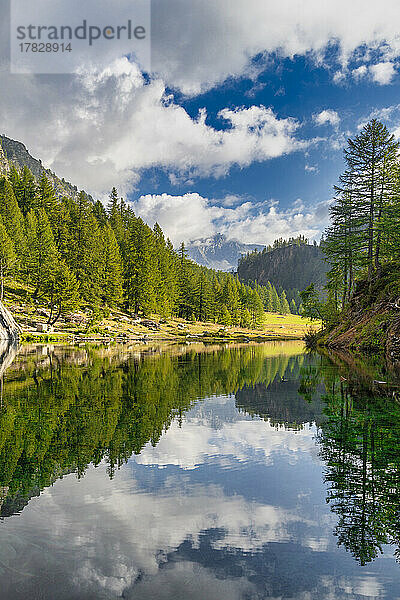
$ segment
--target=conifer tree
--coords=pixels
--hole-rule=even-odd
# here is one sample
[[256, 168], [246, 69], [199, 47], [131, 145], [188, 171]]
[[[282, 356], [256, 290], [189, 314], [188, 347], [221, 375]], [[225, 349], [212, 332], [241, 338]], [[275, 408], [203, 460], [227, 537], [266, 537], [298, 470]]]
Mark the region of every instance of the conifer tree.
[[1, 287], [0, 298], [3, 302], [4, 292], [4, 281], [7, 276], [14, 271], [17, 263], [17, 259], [13, 244], [2, 222], [0, 222], [0, 275]]
[[123, 268], [119, 248], [113, 230], [108, 222], [101, 232], [101, 239], [102, 243], [101, 248], [102, 252], [101, 261], [101, 279], [100, 283], [101, 293], [101, 299], [103, 303], [111, 307], [121, 304], [123, 297]]
[[59, 261], [59, 257], [52, 232], [50, 224], [44, 209], [40, 208], [28, 213], [26, 219], [26, 235], [27, 239], [26, 250], [23, 263], [23, 267], [28, 279], [35, 287], [33, 296], [38, 297], [41, 293], [47, 281], [54, 277], [54, 273]]
[[21, 253], [24, 248], [23, 216], [16, 200], [11, 184], [5, 177], [0, 180], [0, 217], [6, 229], [7, 233], [13, 242], [16, 252]]
[[37, 200], [36, 202], [37, 206], [44, 209], [51, 225], [54, 237], [57, 238], [57, 232], [62, 216], [60, 212], [60, 204], [53, 186], [44, 173], [38, 182], [37, 191]]
[[24, 166], [21, 172], [16, 177], [16, 171], [13, 171], [11, 181], [13, 185], [13, 190], [22, 213], [25, 216], [29, 211], [38, 207], [37, 185], [34, 176], [27, 166]]
[[275, 286], [272, 286], [271, 300], [272, 308], [272, 312], [275, 313], [279, 313], [281, 308], [281, 306], [280, 299], [276, 290]]
[[282, 292], [280, 296], [280, 313], [285, 315], [286, 314], [290, 314], [290, 310], [289, 303], [288, 303], [285, 291], [282, 291]]
[[77, 201], [69, 204], [69, 239], [64, 257], [67, 263], [72, 269], [76, 276], [80, 287], [80, 293], [84, 299], [90, 302], [98, 303], [101, 295], [102, 259], [102, 241], [100, 228], [96, 219], [93, 213], [93, 206], [84, 192], [80, 192]]
[[132, 221], [129, 233], [128, 246], [128, 255], [126, 275], [126, 297], [129, 306], [137, 313], [141, 311], [145, 314], [149, 314], [155, 311], [156, 305], [157, 262], [155, 254], [155, 246], [152, 231], [139, 217]]
[[79, 305], [79, 285], [74, 274], [61, 259], [57, 261], [44, 283], [42, 287], [42, 296], [49, 302], [50, 312], [48, 322], [49, 325], [54, 325], [59, 319], [62, 316], [77, 309]]

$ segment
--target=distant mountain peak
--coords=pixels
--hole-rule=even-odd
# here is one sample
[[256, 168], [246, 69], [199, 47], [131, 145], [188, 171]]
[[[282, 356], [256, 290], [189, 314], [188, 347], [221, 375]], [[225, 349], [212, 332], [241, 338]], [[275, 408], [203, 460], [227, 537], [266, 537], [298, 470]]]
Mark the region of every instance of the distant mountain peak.
[[186, 247], [189, 258], [201, 265], [211, 268], [225, 271], [236, 270], [240, 256], [255, 249], [260, 250], [265, 246], [257, 244], [245, 244], [233, 239], [228, 239], [223, 233], [217, 233], [212, 236], [205, 238], [199, 238], [188, 243]]

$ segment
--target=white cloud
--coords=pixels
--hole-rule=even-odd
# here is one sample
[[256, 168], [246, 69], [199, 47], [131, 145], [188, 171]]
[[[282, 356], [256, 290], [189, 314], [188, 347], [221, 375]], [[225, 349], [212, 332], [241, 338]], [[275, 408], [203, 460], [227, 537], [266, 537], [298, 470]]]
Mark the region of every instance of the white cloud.
[[318, 113], [313, 115], [314, 122], [318, 125], [324, 125], [328, 124], [334, 127], [338, 126], [340, 122], [340, 118], [339, 114], [335, 111], [331, 109], [326, 109]]
[[361, 66], [353, 70], [352, 69], [352, 74], [353, 78], [357, 81], [359, 81], [365, 77], [367, 76], [368, 70], [366, 66], [365, 65], [361, 65]]
[[396, 73], [395, 65], [391, 62], [381, 62], [377, 64], [369, 67], [369, 68], [373, 81], [381, 85], [385, 85], [390, 84]]
[[340, 67], [335, 76], [336, 81], [344, 78], [347, 74], [348, 61], [356, 55], [358, 60], [369, 65], [372, 49], [380, 61], [394, 60], [400, 53], [400, 42], [399, 27], [400, 8], [397, 0], [383, 0], [379, 4], [362, 0], [337, 0], [333, 2], [326, 0], [284, 0], [277, 2], [261, 2], [257, 0], [193, 0], [189, 3], [185, 0], [155, 0], [153, 7], [154, 22], [153, 41], [153, 57], [154, 67], [170, 85], [178, 87], [188, 94], [195, 94], [221, 82], [230, 76], [257, 76], [257, 69], [249, 69], [251, 57], [257, 54], [274, 53], [286, 57], [311, 54], [319, 64], [325, 64], [327, 47], [333, 42], [338, 46]]
[[[338, 43], [340, 58], [336, 79], [346, 77], [348, 60], [357, 49], [357, 60], [369, 65], [372, 48], [380, 61], [368, 71], [375, 83], [389, 83], [395, 71], [394, 62], [400, 53], [400, 38], [397, 24], [400, 11], [397, 0], [387, 0], [380, 4], [340, 0], [334, 3], [320, 0], [284, 0], [267, 4], [258, 0], [190, 0], [155, 0], [152, 7], [154, 28], [152, 41], [155, 76], [149, 81], [123, 57], [110, 62], [109, 53], [91, 57], [92, 65], [83, 65], [78, 76], [36, 77], [18, 77], [11, 75], [5, 60], [0, 75], [0, 128], [6, 135], [23, 141], [33, 153], [62, 176], [94, 193], [102, 194], [115, 185], [125, 191], [133, 187], [146, 167], [163, 167], [174, 182], [193, 182], [195, 176], [224, 176], [234, 164], [240, 167], [306, 148], [307, 142], [298, 138], [299, 122], [289, 118], [279, 118], [269, 107], [225, 108], [218, 117], [222, 128], [209, 126], [203, 113], [195, 119], [164, 92], [166, 84], [192, 95], [218, 84], [230, 77], [244, 76], [255, 78], [260, 71], [273, 65], [273, 52], [280, 56], [311, 55], [323, 66], [326, 62], [324, 51], [333, 40]], [[0, 16], [0, 56], [8, 55], [8, 23], [3, 7]], [[251, 59], [257, 54], [263, 57], [256, 68]]]
[[217, 129], [207, 124], [206, 110], [201, 110], [197, 118], [193, 118], [165, 92], [164, 84], [159, 79], [146, 83], [138, 68], [124, 57], [115, 61], [102, 71], [87, 71], [76, 77], [61, 81], [58, 86], [53, 82], [40, 85], [31, 77], [12, 79], [3, 72], [3, 78], [10, 82], [0, 99], [1, 116], [0, 126], [5, 133], [24, 142], [32, 153], [60, 175], [91, 192], [105, 193], [114, 185], [127, 189], [139, 179], [141, 169], [159, 167], [188, 179], [188, 176], [219, 176], [227, 174], [232, 166], [246, 167], [254, 162], [266, 160], [306, 148], [310, 144], [295, 137], [300, 123], [291, 118], [280, 119], [270, 108], [262, 106], [221, 110], [218, 116], [222, 129]]
[[306, 206], [299, 200], [286, 210], [280, 209], [278, 203], [273, 201], [256, 203], [248, 201], [235, 206], [229, 206], [230, 197], [227, 204], [223, 201], [214, 202], [195, 193], [174, 196], [166, 194], [142, 196], [132, 205], [136, 213], [152, 226], [157, 221], [176, 246], [182, 241], [187, 242], [198, 238], [207, 237], [218, 232], [225, 234], [229, 239], [234, 239], [247, 243], [269, 244], [279, 237], [297, 236], [301, 233], [312, 239], [316, 239], [327, 225], [329, 202], [322, 202], [311, 208]]

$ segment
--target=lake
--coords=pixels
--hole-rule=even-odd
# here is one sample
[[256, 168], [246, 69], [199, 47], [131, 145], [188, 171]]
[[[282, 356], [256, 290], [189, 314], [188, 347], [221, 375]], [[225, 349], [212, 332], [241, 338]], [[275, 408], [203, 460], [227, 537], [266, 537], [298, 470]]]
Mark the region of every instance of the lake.
[[259, 345], [225, 346], [195, 344], [168, 347], [22, 347], [16, 356], [4, 351], [0, 415], [0, 600], [97, 600], [122, 598], [140, 600], [260, 600], [265, 598], [307, 600], [400, 599], [400, 475], [400, 402], [395, 381], [369, 364], [305, 353], [301, 342], [278, 342]]

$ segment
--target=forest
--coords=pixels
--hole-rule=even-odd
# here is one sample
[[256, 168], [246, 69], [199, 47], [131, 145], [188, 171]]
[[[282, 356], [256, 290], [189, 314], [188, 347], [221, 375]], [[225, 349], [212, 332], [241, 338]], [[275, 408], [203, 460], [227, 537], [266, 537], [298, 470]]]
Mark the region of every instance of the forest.
[[[370, 323], [370, 333], [365, 329], [364, 334], [383, 336], [383, 330], [379, 332], [379, 322], [387, 328], [394, 322], [396, 300], [400, 295], [400, 283], [398, 275], [400, 255], [400, 178], [399, 142], [381, 121], [373, 119], [364, 126], [358, 135], [348, 140], [344, 153], [346, 167], [335, 187], [335, 196], [330, 209], [330, 224], [323, 237], [321, 246], [329, 266], [327, 277], [327, 296], [325, 300], [320, 299], [313, 285], [302, 292], [305, 313], [309, 316], [323, 320], [327, 332], [342, 324], [349, 330], [365, 311], [375, 310], [376, 323]], [[354, 310], [350, 315], [349, 308]]]
[[49, 324], [53, 325], [60, 317], [72, 312], [82, 305], [97, 310], [118, 307], [140, 315], [158, 314], [163, 317], [176, 316], [189, 320], [205, 321], [256, 328], [262, 325], [265, 309], [284, 314], [298, 311], [295, 305], [290, 306], [283, 291], [278, 294], [274, 286], [247, 285], [241, 282], [234, 274], [216, 271], [200, 266], [188, 259], [184, 244], [177, 251], [156, 222], [152, 230], [140, 217], [135, 215], [130, 205], [113, 188], [106, 207], [99, 201], [95, 201], [83, 191], [73, 197], [67, 196], [60, 197], [45, 174], [37, 180], [27, 166], [19, 170], [11, 165], [9, 172], [0, 181], [0, 262], [1, 298], [3, 298], [5, 282], [13, 278], [31, 286], [30, 300], [45, 304], [50, 311]]
[[318, 290], [322, 290], [326, 283], [326, 274], [328, 269], [321, 247], [315, 242], [311, 245], [308, 239], [301, 235], [295, 238], [283, 239], [277, 239], [272, 245], [264, 247], [262, 251], [254, 250], [242, 256], [238, 265], [238, 275], [240, 280], [245, 283], [256, 281], [264, 287], [269, 282], [277, 288], [279, 292], [284, 289], [293, 313], [296, 306], [298, 314], [302, 312], [300, 292], [312, 283]]

